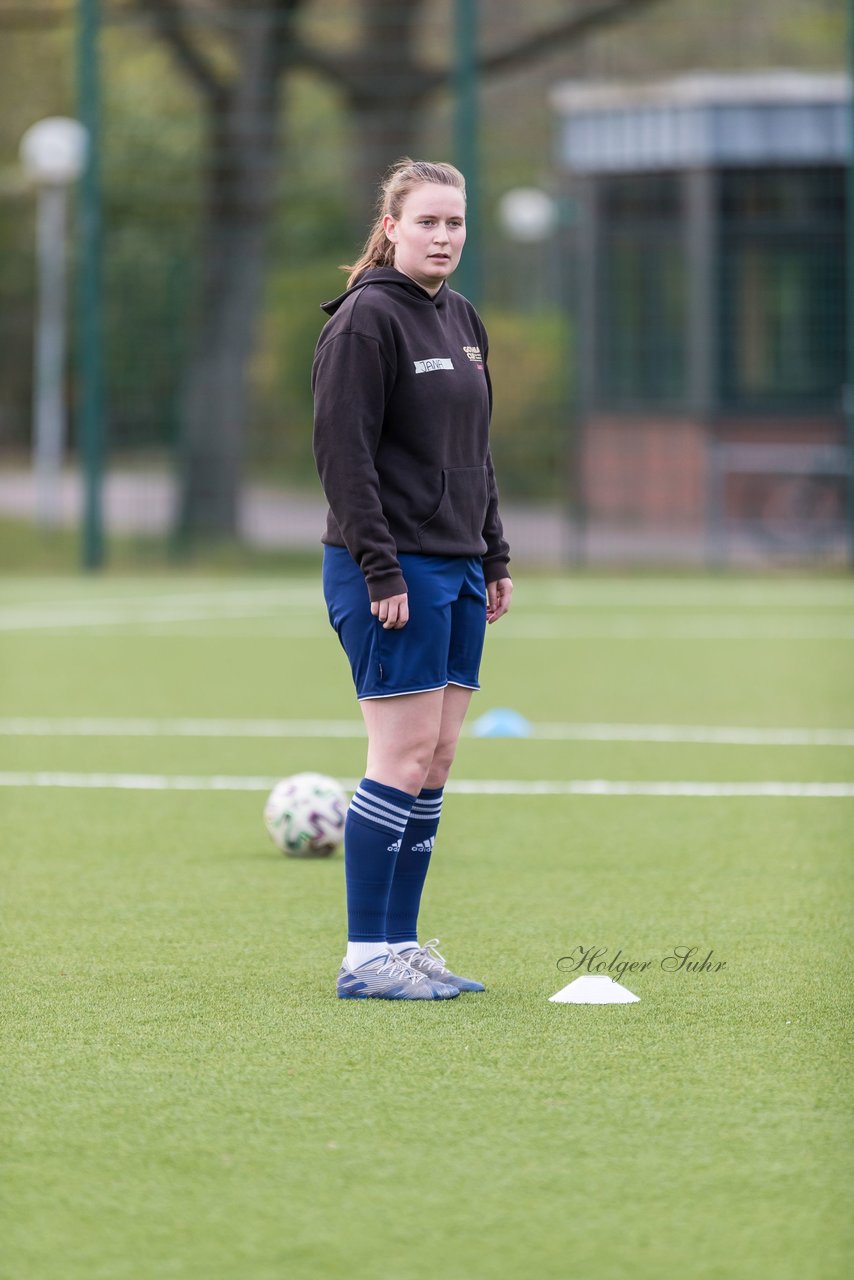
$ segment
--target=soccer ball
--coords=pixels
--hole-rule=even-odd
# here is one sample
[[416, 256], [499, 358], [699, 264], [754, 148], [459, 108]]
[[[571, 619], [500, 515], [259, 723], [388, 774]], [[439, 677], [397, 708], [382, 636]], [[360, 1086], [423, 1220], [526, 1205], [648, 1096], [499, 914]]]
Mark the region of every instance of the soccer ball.
[[347, 805], [347, 800], [340, 786], [333, 778], [315, 772], [304, 772], [282, 779], [271, 791], [264, 808], [264, 823], [275, 845], [286, 855], [294, 857], [323, 857], [333, 853], [343, 839]]

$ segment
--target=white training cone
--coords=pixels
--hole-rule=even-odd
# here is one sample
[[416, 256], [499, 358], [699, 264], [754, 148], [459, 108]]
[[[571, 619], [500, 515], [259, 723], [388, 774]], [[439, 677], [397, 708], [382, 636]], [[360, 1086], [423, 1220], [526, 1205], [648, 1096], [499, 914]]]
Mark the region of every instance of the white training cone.
[[586, 1004], [605, 1004], [638, 1002], [640, 998], [606, 975], [586, 975], [576, 979], [550, 998], [550, 1002]]

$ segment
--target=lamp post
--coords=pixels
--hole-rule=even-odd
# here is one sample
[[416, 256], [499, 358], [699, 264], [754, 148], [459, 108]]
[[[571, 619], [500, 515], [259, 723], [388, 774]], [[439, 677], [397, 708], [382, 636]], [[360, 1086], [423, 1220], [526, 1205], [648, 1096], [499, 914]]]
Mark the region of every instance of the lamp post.
[[59, 483], [66, 436], [67, 413], [64, 390], [67, 322], [66, 315], [66, 259], [68, 187], [80, 177], [85, 162], [87, 141], [86, 131], [78, 121], [63, 117], [48, 117], [28, 128], [20, 143], [20, 157], [26, 173], [38, 190], [36, 245], [38, 293], [34, 356], [33, 423], [33, 461], [36, 521], [45, 528], [59, 523]]

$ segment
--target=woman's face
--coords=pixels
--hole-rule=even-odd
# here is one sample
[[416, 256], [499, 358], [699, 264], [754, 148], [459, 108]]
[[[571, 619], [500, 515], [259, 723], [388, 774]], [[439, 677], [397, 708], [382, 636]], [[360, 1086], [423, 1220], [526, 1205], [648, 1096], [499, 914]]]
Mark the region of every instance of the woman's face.
[[395, 245], [394, 266], [430, 293], [436, 293], [444, 280], [452, 274], [459, 262], [466, 236], [464, 195], [459, 189], [441, 184], [422, 183], [412, 189], [404, 202], [399, 220], [386, 215], [383, 224], [388, 239]]

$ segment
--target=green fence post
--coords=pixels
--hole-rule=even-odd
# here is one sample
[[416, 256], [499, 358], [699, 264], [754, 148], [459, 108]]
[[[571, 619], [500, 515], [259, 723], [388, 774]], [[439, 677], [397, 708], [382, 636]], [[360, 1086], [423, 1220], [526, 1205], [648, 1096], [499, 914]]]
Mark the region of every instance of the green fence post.
[[78, 313], [76, 356], [78, 375], [78, 442], [83, 479], [84, 497], [81, 545], [81, 564], [87, 570], [98, 569], [104, 562], [102, 503], [104, 436], [103, 419], [103, 377], [101, 299], [100, 96], [99, 89], [98, 40], [100, 25], [100, 0], [78, 0], [77, 19], [77, 84], [79, 117], [88, 134], [87, 160], [80, 184], [79, 219]]
[[481, 256], [479, 214], [478, 83], [477, 52], [477, 0], [455, 0], [455, 151], [456, 163], [466, 177], [467, 206], [466, 211], [467, 239], [460, 265], [455, 275], [454, 287], [478, 306], [481, 289]]
[[848, 502], [849, 560], [854, 566], [854, 0], [848, 0], [848, 62], [850, 82], [848, 152], [847, 156], [846, 223], [846, 383], [844, 390], [844, 408], [847, 431], [848, 457], [848, 481], [847, 488]]

